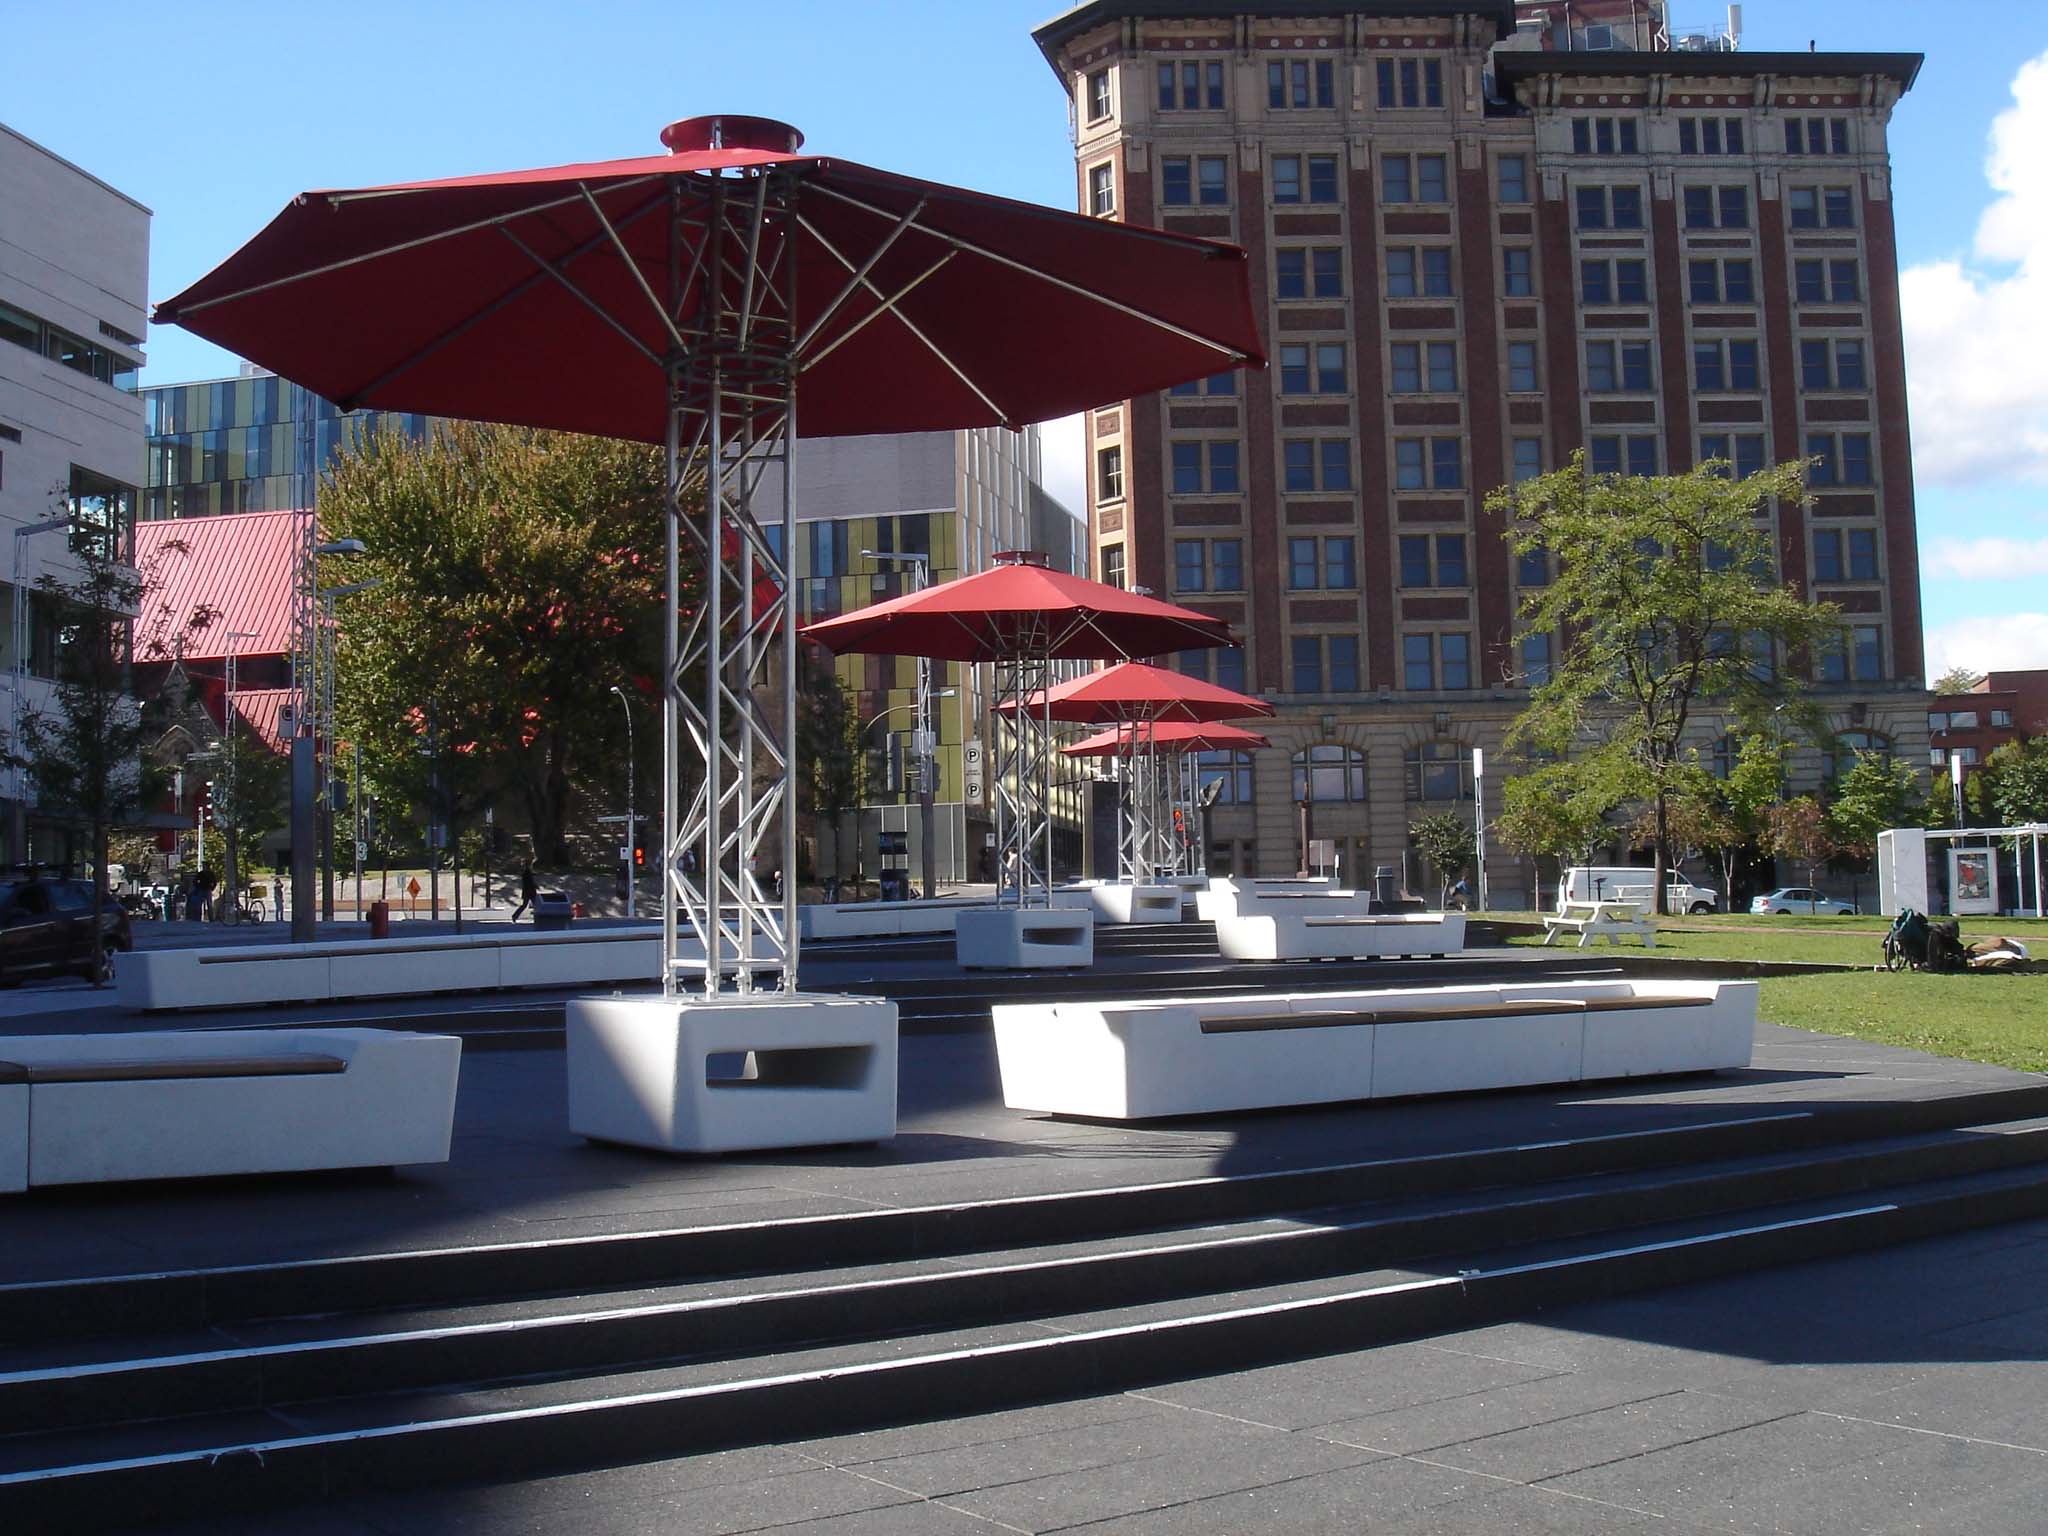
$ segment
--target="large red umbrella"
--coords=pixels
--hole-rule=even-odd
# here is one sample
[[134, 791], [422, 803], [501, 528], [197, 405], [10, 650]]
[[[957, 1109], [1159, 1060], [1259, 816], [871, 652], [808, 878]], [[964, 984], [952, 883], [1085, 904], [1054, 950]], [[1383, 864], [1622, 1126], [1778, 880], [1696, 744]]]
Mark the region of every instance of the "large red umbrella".
[[1224, 621], [1141, 594], [1048, 567], [1040, 555], [1001, 556], [991, 568], [805, 626], [803, 634], [837, 653], [908, 655], [966, 662], [990, 662], [1028, 652], [1049, 659], [1109, 660], [1228, 645], [1232, 638]]
[[1227, 724], [1164, 721], [1151, 725], [1115, 726], [1060, 748], [1065, 755], [1076, 757], [1115, 757], [1130, 749], [1134, 741], [1139, 749], [1163, 753], [1197, 753], [1215, 751], [1242, 751], [1271, 746], [1270, 739], [1256, 732]]
[[[727, 115], [676, 122], [662, 133], [665, 155], [300, 196], [229, 260], [155, 312], [339, 403], [664, 442], [671, 499], [664, 691], [664, 983], [699, 964], [711, 994], [728, 966], [751, 991], [751, 962], [766, 956], [786, 992], [796, 988], [795, 880], [772, 899], [755, 871], [795, 867], [795, 814], [790, 786], [797, 692], [787, 558], [797, 542], [789, 444], [794, 437], [1022, 425], [1246, 364], [1264, 365], [1244, 253], [1236, 247], [1037, 207], [800, 152], [801, 134], [769, 119]], [[679, 538], [690, 540], [709, 575], [702, 603], [679, 613]], [[677, 949], [678, 908], [703, 944], [695, 963]], [[780, 539], [762, 525], [778, 484]], [[702, 512], [687, 511], [686, 485], [702, 482]]]
[[[844, 435], [1035, 423], [1263, 358], [1242, 248], [981, 194], [798, 151], [803, 137], [785, 124], [731, 116], [671, 124], [661, 155], [299, 196], [222, 265], [155, 310], [157, 322], [181, 324], [349, 409], [364, 407], [492, 420], [661, 443], [669, 426], [667, 362], [692, 342], [686, 321], [705, 306], [706, 271], [724, 269], [733, 308], [776, 262], [793, 300], [757, 308], [754, 340], [789, 345], [802, 392], [801, 436]], [[771, 248], [751, 267], [731, 248], [717, 265], [703, 257], [717, 226], [693, 197], [715, 180], [746, 201], [778, 191], [761, 172], [787, 171], [800, 216], [761, 227]], [[772, 374], [776, 360], [756, 354], [753, 368]]]

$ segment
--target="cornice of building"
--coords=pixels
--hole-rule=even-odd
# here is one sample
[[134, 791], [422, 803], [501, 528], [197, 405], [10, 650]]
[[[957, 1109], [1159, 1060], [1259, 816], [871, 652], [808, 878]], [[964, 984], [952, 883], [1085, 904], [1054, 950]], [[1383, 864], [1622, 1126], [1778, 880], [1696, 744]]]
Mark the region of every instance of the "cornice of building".
[[1156, 0], [1086, 0], [1034, 27], [1032, 35], [1051, 68], [1066, 82], [1059, 55], [1071, 40], [1104, 24], [1152, 20], [1217, 20], [1243, 18], [1262, 20], [1358, 17], [1376, 19], [1478, 17], [1494, 24], [1499, 39], [1512, 35], [1515, 25], [1513, 0], [1321, 0]]
[[1750, 79], [1766, 77], [1837, 78], [1885, 77], [1895, 81], [1902, 93], [1912, 87], [1925, 56], [1920, 53], [1684, 51], [1570, 51], [1501, 49], [1494, 56], [1494, 69], [1503, 88], [1523, 80], [1560, 75], [1593, 78], [1704, 77]]

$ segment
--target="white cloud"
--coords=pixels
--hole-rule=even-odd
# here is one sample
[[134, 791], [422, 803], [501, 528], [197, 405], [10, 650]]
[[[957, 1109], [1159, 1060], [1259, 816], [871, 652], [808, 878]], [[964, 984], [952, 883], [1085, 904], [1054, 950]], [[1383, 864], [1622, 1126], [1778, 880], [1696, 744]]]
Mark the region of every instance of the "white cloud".
[[1086, 446], [1083, 415], [1076, 414], [1041, 424], [1039, 428], [1043, 460], [1043, 482], [1047, 490], [1078, 516], [1086, 516]]
[[1978, 672], [2048, 667], [2048, 613], [2014, 613], [1965, 619], [1929, 629], [1926, 634], [1927, 672], [1930, 679], [1959, 666]]
[[2029, 579], [2048, 575], [2048, 539], [2022, 540], [1988, 537], [1968, 540], [1934, 539], [1922, 549], [1922, 571], [1924, 576], [1976, 580]]
[[2014, 103], [1993, 121], [1984, 175], [1997, 196], [1980, 219], [1971, 253], [1905, 269], [1900, 280], [1908, 369], [1916, 478], [1923, 484], [1957, 484], [2006, 478], [2048, 481], [2048, 155], [2048, 53], [2022, 64], [2013, 82]]

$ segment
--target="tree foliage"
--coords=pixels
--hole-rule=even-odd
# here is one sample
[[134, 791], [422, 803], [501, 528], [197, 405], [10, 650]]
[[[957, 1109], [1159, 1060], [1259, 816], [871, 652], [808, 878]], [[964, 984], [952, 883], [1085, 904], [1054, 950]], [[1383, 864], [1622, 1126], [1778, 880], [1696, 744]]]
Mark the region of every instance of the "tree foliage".
[[[343, 735], [366, 746], [370, 776], [386, 797], [404, 797], [445, 823], [458, 823], [503, 791], [524, 805], [540, 863], [562, 862], [573, 794], [578, 788], [616, 794], [624, 779], [625, 720], [609, 690], [616, 683], [632, 698], [659, 698], [665, 504], [660, 452], [644, 445], [491, 425], [453, 424], [418, 442], [390, 432], [369, 437], [338, 461], [321, 496], [324, 537], [361, 539], [369, 553], [323, 566], [322, 585], [376, 580], [382, 585], [344, 601], [339, 667]], [[635, 746], [658, 749], [659, 731], [642, 730]]]
[[1819, 866], [1839, 850], [1829, 833], [1827, 813], [1815, 797], [1807, 795], [1776, 803], [1769, 809], [1763, 841], [1766, 852], [1806, 866], [1808, 886], [1815, 882]]
[[[133, 696], [132, 659], [164, 659], [177, 651], [178, 619], [161, 597], [165, 563], [189, 556], [189, 545], [168, 540], [144, 566], [128, 565], [105, 539], [86, 537], [73, 539], [74, 575], [44, 575], [36, 587], [57, 614], [59, 640], [52, 701], [23, 718], [22, 732], [25, 760], [43, 812], [81, 823], [88, 832], [95, 892], [95, 976], [99, 974], [100, 913], [106, 897], [110, 839], [115, 829], [138, 822], [160, 783], [160, 774], [145, 761], [144, 747], [158, 732], [149, 708]], [[209, 618], [203, 614], [185, 627], [203, 626]]]
[[1970, 777], [1969, 788], [1982, 816], [1995, 817], [2000, 824], [2009, 826], [2048, 821], [2048, 738], [2032, 738], [2005, 744], [1992, 751], [1978, 771]]
[[1626, 783], [1611, 771], [1615, 765], [1611, 758], [1584, 758], [1572, 761], [1548, 763], [1505, 779], [1502, 792], [1502, 807], [1493, 828], [1508, 845], [1528, 854], [1553, 856], [1563, 865], [1585, 862], [1613, 833], [1608, 819], [1627, 798]]
[[1453, 811], [1442, 811], [1421, 816], [1410, 824], [1409, 830], [1412, 841], [1437, 873], [1440, 887], [1439, 908], [1447, 906], [1452, 886], [1470, 865], [1475, 852], [1476, 830], [1464, 817]]
[[1522, 632], [1566, 635], [1559, 662], [1512, 728], [1508, 740], [1564, 754], [1591, 737], [1631, 767], [1634, 791], [1651, 806], [1657, 900], [1662, 911], [1671, 859], [1670, 803], [1692, 769], [1686, 739], [1705, 710], [1757, 722], [1797, 689], [1786, 668], [1840, 634], [1837, 613], [1778, 582], [1773, 533], [1759, 508], [1804, 502], [1803, 467], [1793, 462], [1734, 482], [1720, 463], [1709, 463], [1685, 475], [1654, 478], [1588, 475], [1582, 453], [1561, 469], [1493, 493], [1487, 505], [1507, 521], [1516, 554], [1548, 553], [1557, 563], [1553, 581], [1526, 591], [1520, 614]]
[[795, 787], [798, 817], [809, 819], [812, 843], [828, 836], [833, 840], [833, 869], [838, 872], [844, 820], [865, 802], [868, 759], [858, 745], [859, 720], [854, 695], [834, 673], [829, 657], [822, 657], [813, 645], [800, 652], [796, 728], [799, 771]]
[[1984, 678], [1984, 674], [1968, 667], [1959, 666], [1950, 668], [1934, 680], [1930, 686], [1930, 691], [1937, 695], [1950, 695], [1971, 692]]
[[1890, 828], [1920, 826], [1928, 799], [1917, 774], [1908, 764], [1877, 753], [1859, 752], [1851, 769], [1839, 779], [1827, 811], [1827, 833], [1837, 851], [1868, 859], [1876, 853], [1879, 833]]

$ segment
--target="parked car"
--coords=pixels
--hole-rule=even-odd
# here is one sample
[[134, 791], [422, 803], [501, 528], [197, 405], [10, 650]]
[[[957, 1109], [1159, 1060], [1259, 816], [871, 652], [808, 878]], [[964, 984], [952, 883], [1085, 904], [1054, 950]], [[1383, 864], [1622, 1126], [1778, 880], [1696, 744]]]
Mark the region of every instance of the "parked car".
[[[40, 976], [74, 974], [92, 979], [94, 963], [93, 924], [93, 887], [90, 881], [13, 877], [0, 882], [0, 985]], [[100, 925], [104, 937], [103, 962], [110, 972], [112, 953], [133, 947], [129, 916], [111, 895], [103, 903]]]
[[1857, 915], [1859, 910], [1856, 905], [1830, 897], [1815, 889], [1788, 886], [1753, 898], [1749, 912], [1759, 915], [1784, 915], [1799, 914], [1822, 915]]

